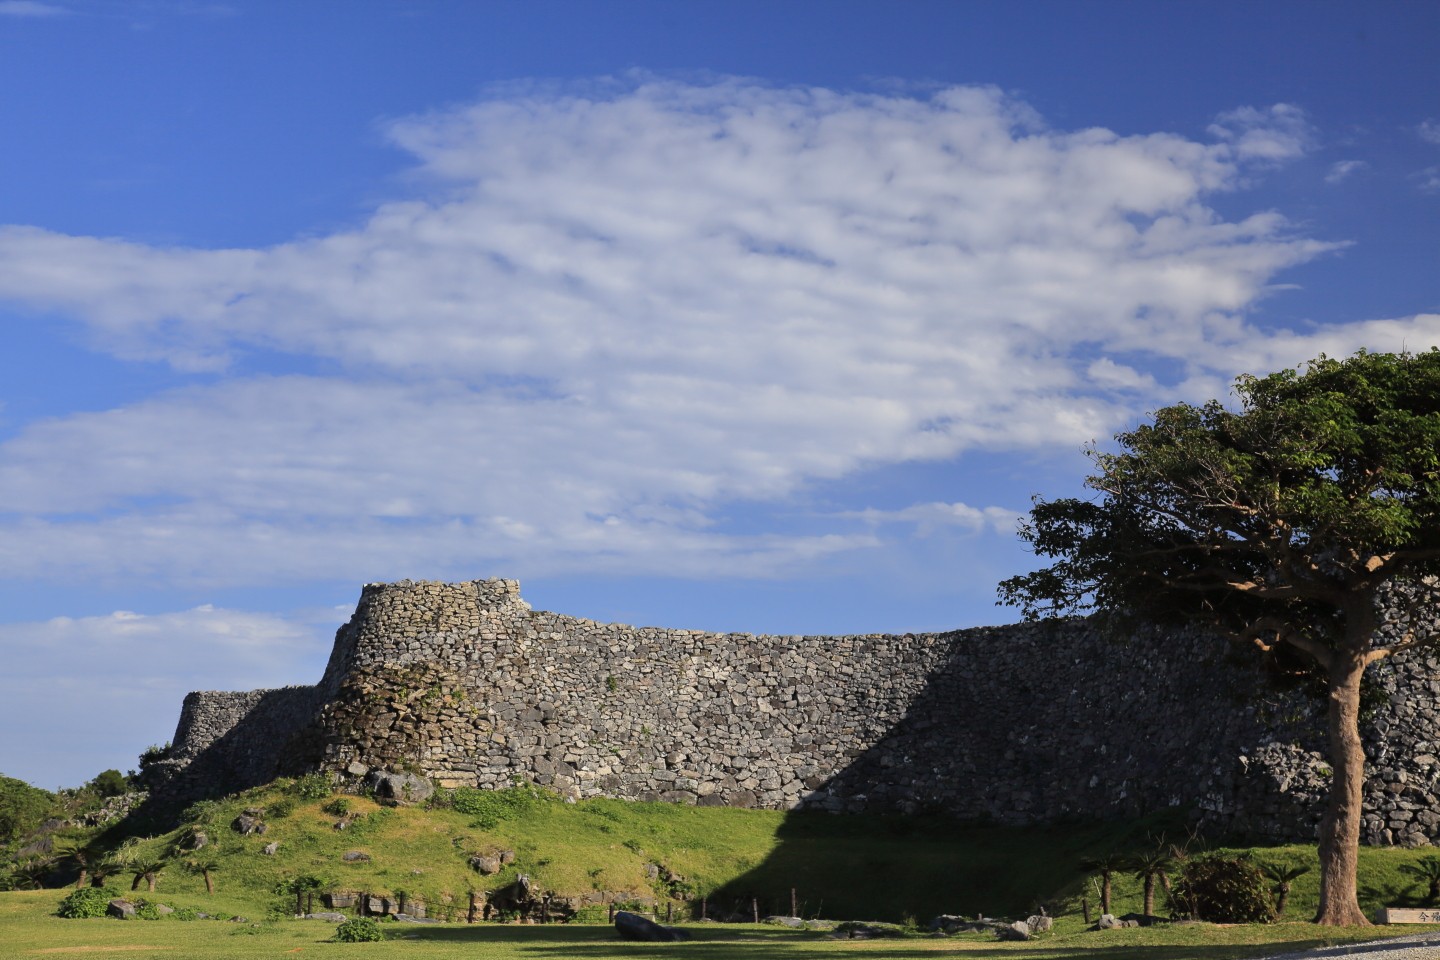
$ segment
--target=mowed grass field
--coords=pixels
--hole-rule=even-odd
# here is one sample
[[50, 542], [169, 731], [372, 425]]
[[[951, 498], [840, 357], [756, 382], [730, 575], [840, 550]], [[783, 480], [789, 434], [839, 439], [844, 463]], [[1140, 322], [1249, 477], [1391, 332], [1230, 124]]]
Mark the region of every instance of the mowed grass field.
[[265, 957], [322, 957], [326, 960], [391, 960], [395, 958], [471, 958], [478, 960], [542, 960], [547, 958], [757, 960], [793, 957], [797, 960], [936, 958], [946, 956], [1013, 958], [1017, 960], [1193, 960], [1226, 960], [1364, 940], [1434, 928], [1421, 927], [1324, 930], [1303, 923], [1134, 929], [1084, 933], [1081, 922], [1063, 918], [1055, 932], [1029, 943], [998, 943], [988, 936], [919, 937], [900, 940], [838, 941], [821, 934], [753, 924], [688, 924], [693, 941], [673, 944], [640, 944], [620, 942], [608, 925], [593, 924], [529, 926], [497, 924], [450, 924], [420, 928], [409, 924], [386, 924], [384, 943], [342, 944], [326, 942], [334, 927], [322, 921], [281, 920], [251, 926], [216, 922], [65, 920], [54, 916], [55, 890], [0, 893], [0, 957], [105, 957], [166, 960], [193, 957], [236, 960]]

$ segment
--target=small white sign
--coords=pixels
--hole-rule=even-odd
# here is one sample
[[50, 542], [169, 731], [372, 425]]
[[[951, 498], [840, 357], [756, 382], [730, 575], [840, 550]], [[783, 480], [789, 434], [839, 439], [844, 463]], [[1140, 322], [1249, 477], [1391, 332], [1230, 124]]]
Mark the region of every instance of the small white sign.
[[1377, 915], [1378, 924], [1429, 923], [1440, 924], [1440, 909], [1418, 909], [1382, 908]]

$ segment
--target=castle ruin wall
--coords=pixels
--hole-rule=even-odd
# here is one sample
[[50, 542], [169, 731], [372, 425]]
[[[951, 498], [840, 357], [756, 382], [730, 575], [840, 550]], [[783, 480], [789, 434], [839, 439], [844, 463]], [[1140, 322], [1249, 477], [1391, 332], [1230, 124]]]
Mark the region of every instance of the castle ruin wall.
[[[513, 579], [454, 583], [367, 584], [352, 620], [338, 631], [330, 663], [317, 687], [187, 697], [172, 756], [177, 795], [199, 791], [223, 770], [225, 784], [266, 782], [278, 773], [325, 769], [353, 777], [374, 766], [413, 769], [449, 786], [506, 787], [518, 779], [551, 787], [575, 799], [603, 796], [702, 804], [906, 813], [933, 812], [1010, 824], [1132, 817], [1170, 806], [1187, 806], [1204, 827], [1284, 840], [1313, 839], [1328, 776], [1318, 706], [1308, 697], [1264, 691], [1254, 665], [1228, 662], [1225, 644], [1197, 630], [1172, 631], [1116, 645], [1084, 621], [983, 627], [927, 635], [761, 636], [608, 624], [529, 609]], [[1365, 733], [1373, 770], [1367, 786], [1366, 842], [1419, 844], [1438, 834], [1440, 666], [1432, 652], [1419, 649], [1375, 671], [1386, 696]]]

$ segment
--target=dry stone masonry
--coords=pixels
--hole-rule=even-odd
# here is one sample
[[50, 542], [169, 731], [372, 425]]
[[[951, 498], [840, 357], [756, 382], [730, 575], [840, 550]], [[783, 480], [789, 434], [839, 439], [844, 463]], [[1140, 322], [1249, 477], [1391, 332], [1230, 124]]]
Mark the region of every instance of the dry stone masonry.
[[[353, 618], [339, 630], [326, 672], [317, 686], [242, 693], [193, 692], [186, 699], [160, 791], [179, 800], [231, 792], [281, 776], [321, 769], [355, 780], [410, 772], [451, 787], [503, 788], [521, 780], [545, 785], [573, 799], [602, 796], [716, 806], [944, 814], [1011, 824], [1135, 816], [1168, 806], [1185, 806], [1203, 827], [1275, 839], [1313, 838], [1329, 773], [1316, 700], [1264, 691], [1253, 664], [1233, 662], [1223, 643], [1196, 630], [1134, 637], [1128, 645], [1108, 641], [1084, 621], [975, 628], [932, 635], [763, 636], [607, 624], [530, 609], [514, 580], [366, 584]], [[1372, 669], [1384, 697], [1366, 731], [1373, 772], [1367, 788], [1366, 842], [1417, 845], [1440, 834], [1440, 659], [1420, 649]]]

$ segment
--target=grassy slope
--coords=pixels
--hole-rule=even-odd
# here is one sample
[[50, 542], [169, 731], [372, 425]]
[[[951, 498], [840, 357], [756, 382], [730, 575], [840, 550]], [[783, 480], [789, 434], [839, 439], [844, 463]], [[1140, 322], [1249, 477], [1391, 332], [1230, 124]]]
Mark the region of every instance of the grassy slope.
[[[1167, 828], [1162, 822], [1040, 828], [987, 827], [919, 818], [858, 817], [595, 801], [575, 805], [547, 804], [487, 832], [454, 810], [399, 809], [371, 827], [337, 833], [319, 801], [303, 802], [262, 836], [241, 837], [228, 826], [244, 806], [268, 806], [283, 796], [278, 790], [260, 790], [225, 802], [206, 829], [221, 860], [215, 897], [205, 895], [202, 879], [172, 866], [155, 895], [168, 902], [263, 919], [270, 908], [292, 903], [271, 893], [277, 880], [303, 873], [330, 875], [339, 887], [425, 899], [433, 916], [444, 911], [447, 896], [462, 911], [470, 889], [502, 887], [522, 872], [563, 895], [598, 890], [664, 893], [645, 881], [644, 863], [662, 862], [719, 907], [756, 894], [765, 910], [788, 912], [789, 888], [795, 887], [804, 913], [844, 919], [923, 920], [941, 912], [1024, 917], [1038, 900], [1048, 900], [1060, 923], [1046, 945], [1001, 946], [988, 939], [840, 945], [786, 932], [735, 925], [696, 928], [706, 937], [727, 939], [702, 947], [708, 957], [774, 956], [777, 949], [822, 958], [857, 949], [874, 956], [921, 956], [943, 948], [1042, 957], [1082, 951], [1088, 956], [1221, 957], [1250, 955], [1249, 944], [1278, 940], [1315, 941], [1322, 932], [1307, 924], [1222, 928], [1209, 927], [1081, 933], [1078, 895], [1084, 884], [1075, 865], [1084, 855], [1142, 847]], [[62, 890], [0, 894], [0, 955], [68, 944], [143, 945], [237, 957], [311, 948], [329, 929], [294, 920], [250, 929], [212, 922], [68, 921], [52, 917]], [[526, 928], [482, 925], [422, 928], [423, 941], [406, 941], [406, 948], [447, 957], [484, 947], [482, 956], [630, 956], [635, 949], [607, 943], [613, 935], [605, 926]], [[1398, 870], [1427, 851], [1361, 849], [1361, 899], [1368, 913], [1381, 906], [1417, 904], [1423, 886]], [[469, 854], [507, 847], [517, 852], [516, 864], [491, 878], [468, 868]], [[1305, 919], [1316, 903], [1319, 879], [1314, 871], [1295, 882], [1289, 918]], [[1312, 846], [1255, 849], [1257, 859], [1315, 864]], [[1115, 913], [1140, 910], [1140, 883], [1128, 877], [1116, 879]], [[144, 841], [149, 853], [162, 854], [182, 832], [178, 830]], [[314, 947], [336, 957], [365, 956], [365, 945]], [[1349, 940], [1386, 931], [1323, 931], [1328, 939]], [[340, 855], [355, 848], [373, 856], [369, 863], [345, 864]], [[351, 798], [352, 808], [372, 813], [380, 809], [362, 798]], [[392, 937], [415, 932], [414, 926], [386, 925]], [[668, 956], [671, 949], [651, 945], [640, 956]], [[273, 840], [281, 844], [275, 858], [259, 852]], [[116, 877], [110, 886], [129, 890], [129, 879]]]
[[[265, 836], [240, 837], [228, 825], [245, 806], [273, 804], [283, 793], [264, 789], [227, 801], [206, 828], [223, 866], [216, 872], [218, 908], [258, 916], [282, 902], [270, 892], [278, 880], [304, 873], [334, 877], [337, 888], [423, 899], [433, 915], [465, 906], [469, 890], [503, 888], [522, 872], [564, 896], [595, 890], [666, 893], [645, 881], [644, 864], [656, 862], [685, 877], [694, 895], [708, 895], [715, 910], [758, 895], [762, 913], [789, 912], [790, 888], [794, 887], [804, 915], [897, 921], [949, 913], [1024, 916], [1045, 900], [1053, 913], [1078, 912], [1083, 883], [1076, 865], [1087, 854], [1142, 848], [1168, 826], [1159, 821], [1044, 828], [986, 827], [936, 819], [802, 814], [598, 800], [572, 805], [549, 803], [487, 832], [455, 810], [406, 808], [380, 814], [383, 823], [337, 832], [319, 800], [300, 804], [288, 818], [272, 820]], [[1427, 852], [1361, 848], [1361, 904], [1370, 915], [1381, 906], [1417, 905], [1424, 886], [1398, 869]], [[162, 897], [206, 900], [202, 879], [172, 866], [156, 891]], [[1312, 913], [1319, 893], [1317, 869], [1295, 881], [1287, 919], [1304, 919]], [[492, 878], [469, 869], [468, 857], [477, 851], [514, 848], [517, 862]], [[1257, 848], [1254, 856], [1264, 861], [1316, 864], [1314, 847]], [[1131, 877], [1117, 877], [1113, 909], [1140, 912], [1140, 884]], [[177, 830], [145, 841], [147, 852], [161, 855], [183, 831]], [[369, 863], [344, 863], [340, 856], [350, 849], [371, 854]], [[373, 813], [381, 809], [364, 798], [351, 798], [352, 809]], [[260, 849], [274, 840], [281, 844], [275, 857], [262, 856]], [[110, 884], [129, 888], [128, 878], [115, 878]]]

